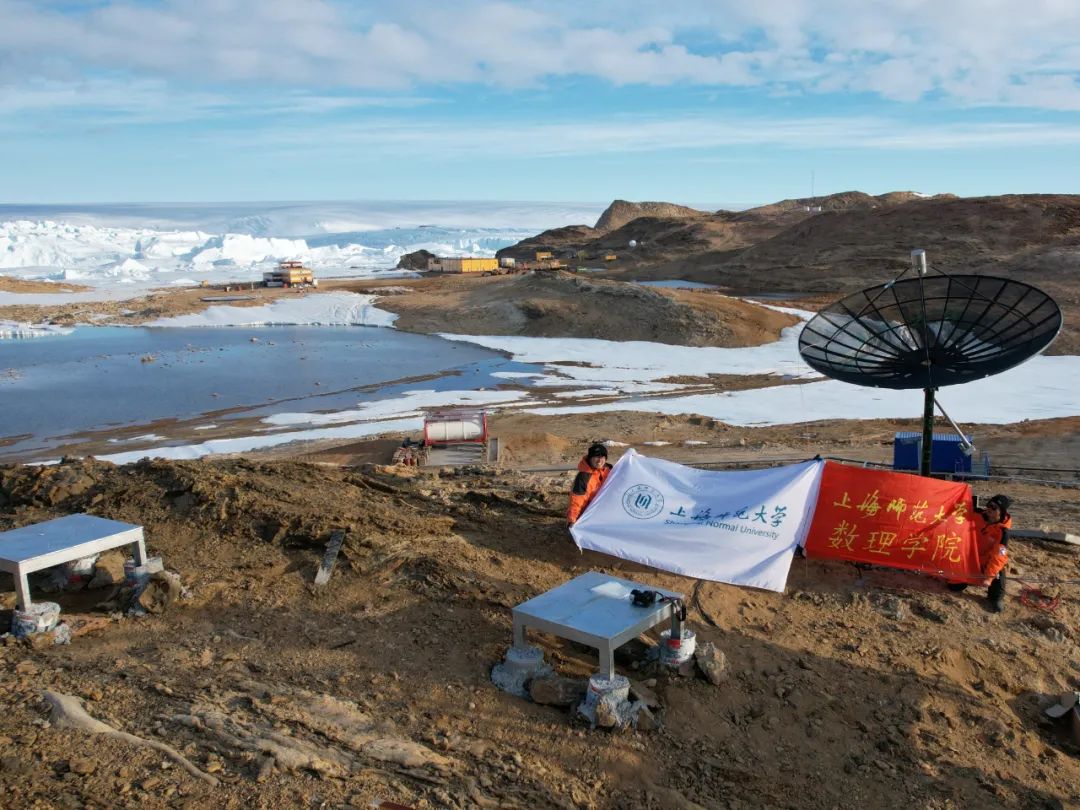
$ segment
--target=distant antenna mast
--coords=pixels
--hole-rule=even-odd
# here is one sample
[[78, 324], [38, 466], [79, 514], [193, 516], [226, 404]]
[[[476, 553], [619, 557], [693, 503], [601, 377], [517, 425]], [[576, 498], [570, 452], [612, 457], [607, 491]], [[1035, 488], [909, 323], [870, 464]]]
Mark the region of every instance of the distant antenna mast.
[[810, 179], [811, 193], [809, 203], [805, 206], [807, 213], [820, 213], [820, 207], [816, 205], [815, 182], [815, 171], [812, 170]]

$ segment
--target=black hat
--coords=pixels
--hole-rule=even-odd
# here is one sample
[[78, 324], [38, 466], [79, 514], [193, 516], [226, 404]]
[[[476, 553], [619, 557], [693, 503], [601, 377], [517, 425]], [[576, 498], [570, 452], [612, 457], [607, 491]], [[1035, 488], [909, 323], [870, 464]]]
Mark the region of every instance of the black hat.
[[586, 456], [587, 458], [596, 457], [602, 457], [607, 458], [608, 454], [606, 446], [600, 443], [595, 443], [589, 447]]
[[1001, 494], [992, 496], [987, 502], [987, 506], [992, 505], [997, 506], [1002, 515], [1008, 515], [1011, 504], [1011, 500], [1008, 496]]

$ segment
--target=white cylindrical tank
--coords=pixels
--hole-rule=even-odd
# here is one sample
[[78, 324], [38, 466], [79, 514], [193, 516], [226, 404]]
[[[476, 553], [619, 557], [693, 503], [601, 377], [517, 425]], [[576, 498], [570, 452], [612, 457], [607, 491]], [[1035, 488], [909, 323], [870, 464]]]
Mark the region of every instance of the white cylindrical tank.
[[464, 414], [450, 418], [432, 418], [425, 422], [425, 438], [428, 444], [479, 441], [484, 438], [484, 421], [482, 412], [474, 415]]

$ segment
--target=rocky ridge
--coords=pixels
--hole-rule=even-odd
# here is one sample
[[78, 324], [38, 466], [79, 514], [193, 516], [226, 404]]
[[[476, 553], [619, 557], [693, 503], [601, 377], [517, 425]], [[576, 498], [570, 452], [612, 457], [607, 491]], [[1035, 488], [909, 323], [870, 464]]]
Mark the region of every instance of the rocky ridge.
[[632, 202], [620, 199], [612, 202], [598, 219], [594, 227], [596, 232], [605, 233], [618, 228], [635, 219], [642, 217], [650, 217], [667, 219], [707, 217], [708, 212], [676, 204], [664, 202]]
[[817, 198], [792, 199], [739, 212], [724, 211], [696, 216], [641, 216], [604, 233], [583, 227], [542, 233], [505, 250], [505, 254], [546, 249], [581, 265], [586, 258], [614, 252], [618, 259], [604, 264], [605, 276], [630, 280], [677, 278], [713, 284], [732, 294], [789, 293], [794, 297], [818, 296], [821, 301], [895, 278], [909, 268], [912, 248], [926, 249], [932, 266], [952, 274], [969, 272], [1005, 276], [1037, 286], [1054, 296], [1065, 313], [1066, 326], [1050, 352], [1080, 354], [1080, 195], [1009, 195], [965, 199], [945, 194], [927, 197], [910, 192], [895, 192], [874, 196], [854, 191]]

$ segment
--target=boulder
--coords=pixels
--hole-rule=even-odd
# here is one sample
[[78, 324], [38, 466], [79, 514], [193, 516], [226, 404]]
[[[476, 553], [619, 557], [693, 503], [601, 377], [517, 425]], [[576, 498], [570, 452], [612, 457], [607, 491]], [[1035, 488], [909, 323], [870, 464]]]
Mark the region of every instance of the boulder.
[[587, 688], [587, 683], [586, 679], [555, 676], [540, 678], [536, 678], [531, 681], [529, 687], [529, 695], [535, 703], [555, 706], [568, 707], [578, 704], [584, 699]]
[[727, 666], [726, 655], [711, 642], [705, 642], [697, 646], [695, 653], [695, 662], [702, 673], [713, 685], [720, 686], [727, 678]]
[[884, 595], [874, 600], [877, 610], [888, 618], [894, 621], [903, 621], [906, 615], [905, 605], [904, 601], [893, 595]]
[[103, 552], [95, 562], [93, 575], [89, 583], [88, 587], [92, 589], [116, 586], [123, 584], [125, 580], [124, 564], [125, 560], [125, 554], [118, 550]]
[[660, 725], [659, 719], [649, 707], [641, 705], [638, 710], [636, 717], [636, 727], [639, 731], [646, 732], [653, 732], [659, 729]]
[[650, 687], [642, 682], [630, 679], [630, 694], [631, 698], [640, 701], [650, 709], [654, 709], [659, 708], [660, 704], [658, 697]]
[[178, 575], [168, 571], [159, 571], [151, 576], [149, 581], [136, 598], [135, 602], [138, 607], [149, 613], [160, 613], [180, 599], [182, 592], [182, 585]]
[[396, 268], [415, 271], [422, 271], [427, 270], [429, 260], [437, 257], [435, 253], [422, 249], [417, 251], [403, 255], [399, 260]]

